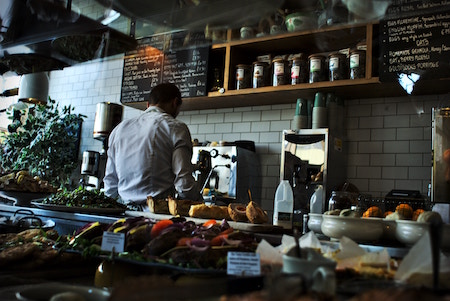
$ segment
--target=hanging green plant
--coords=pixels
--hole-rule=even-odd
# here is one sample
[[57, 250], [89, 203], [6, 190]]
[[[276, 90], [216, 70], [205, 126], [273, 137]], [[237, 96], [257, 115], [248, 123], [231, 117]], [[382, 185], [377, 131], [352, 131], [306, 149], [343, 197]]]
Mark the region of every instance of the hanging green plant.
[[[70, 182], [70, 177], [72, 173], [78, 165], [78, 153], [79, 143], [82, 121], [87, 116], [72, 113], [74, 108], [71, 106], [64, 106], [61, 111], [58, 104], [50, 98], [46, 105], [37, 105], [29, 109], [26, 119], [19, 124], [10, 128], [11, 133], [3, 133], [0, 138], [0, 169], [5, 172], [24, 170], [28, 170], [30, 174], [37, 176], [48, 181], [52, 184], [59, 187], [67, 187]], [[8, 117], [13, 120], [13, 115]], [[14, 114], [9, 112], [10, 115]]]

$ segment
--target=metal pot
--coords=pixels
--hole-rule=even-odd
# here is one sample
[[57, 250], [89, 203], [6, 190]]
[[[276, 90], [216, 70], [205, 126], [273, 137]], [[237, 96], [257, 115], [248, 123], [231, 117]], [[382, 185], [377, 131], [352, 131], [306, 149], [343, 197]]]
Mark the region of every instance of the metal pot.
[[81, 174], [83, 175], [87, 175], [96, 176], [98, 175], [100, 159], [100, 153], [95, 151], [85, 151], [84, 150], [83, 155], [81, 170]]
[[95, 119], [94, 123], [93, 138], [100, 140], [106, 140], [106, 139], [114, 128], [122, 119], [123, 106], [119, 104], [107, 102], [102, 102], [97, 104]]
[[55, 222], [49, 219], [44, 222], [42, 219], [34, 215], [33, 211], [26, 209], [18, 209], [12, 217], [4, 217], [0, 218], [0, 233], [18, 233], [25, 230], [29, 229], [33, 229], [40, 228], [45, 231], [55, 228]]

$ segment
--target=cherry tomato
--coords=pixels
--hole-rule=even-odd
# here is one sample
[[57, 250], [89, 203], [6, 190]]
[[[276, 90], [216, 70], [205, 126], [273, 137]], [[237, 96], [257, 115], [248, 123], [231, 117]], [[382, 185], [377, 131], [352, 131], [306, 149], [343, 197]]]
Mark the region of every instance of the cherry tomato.
[[161, 220], [154, 224], [151, 230], [150, 236], [153, 238], [157, 237], [161, 232], [163, 230], [169, 226], [173, 224], [173, 221], [167, 219], [165, 220]]
[[224, 239], [228, 238], [228, 235], [233, 232], [233, 228], [228, 228], [220, 233], [215, 237], [212, 239], [211, 240], [211, 246], [220, 246], [224, 244]]
[[211, 240], [211, 246], [222, 246], [224, 243], [224, 239], [228, 237], [228, 234], [220, 234], [218, 235], [212, 239]]
[[188, 242], [192, 241], [193, 238], [191, 237], [182, 237], [184, 238], [180, 238], [177, 243], [177, 246], [187, 246], [188, 244]]
[[214, 225], [218, 223], [217, 222], [215, 219], [211, 219], [209, 220], [205, 222], [204, 222], [202, 226], [205, 227], [209, 227]]

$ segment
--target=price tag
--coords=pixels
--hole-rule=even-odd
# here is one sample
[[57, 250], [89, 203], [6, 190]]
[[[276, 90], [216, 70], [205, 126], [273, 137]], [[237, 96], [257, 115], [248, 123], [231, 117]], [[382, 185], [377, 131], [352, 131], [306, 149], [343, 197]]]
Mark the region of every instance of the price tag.
[[260, 255], [256, 253], [246, 252], [228, 252], [227, 271], [227, 275], [248, 276], [258, 276], [261, 274], [260, 261]]
[[120, 253], [124, 251], [125, 238], [125, 234], [123, 233], [118, 233], [108, 232], [104, 231], [103, 234], [102, 239], [101, 250], [106, 251], [114, 252], [116, 253]]

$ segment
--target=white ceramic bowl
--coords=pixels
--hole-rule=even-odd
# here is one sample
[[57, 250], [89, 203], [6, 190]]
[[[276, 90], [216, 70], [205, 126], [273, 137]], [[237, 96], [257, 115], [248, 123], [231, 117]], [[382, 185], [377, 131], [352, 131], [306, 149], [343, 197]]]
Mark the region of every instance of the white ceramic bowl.
[[[429, 231], [429, 224], [424, 222], [420, 222], [408, 220], [396, 220], [396, 236], [397, 240], [409, 246], [413, 245], [423, 236], [426, 231]], [[444, 224], [442, 231], [441, 244], [441, 248], [446, 251], [450, 251], [450, 224]]]
[[322, 234], [321, 226], [323, 218], [322, 219], [322, 214], [314, 213], [309, 213], [308, 222], [307, 226], [308, 226], [309, 229], [315, 233], [320, 234]]
[[323, 234], [334, 239], [340, 239], [343, 235], [357, 242], [378, 241], [383, 234], [383, 226], [382, 219], [378, 218], [364, 218], [348, 217], [328, 215], [323, 215], [323, 219], [321, 227]]
[[383, 227], [383, 231], [382, 240], [396, 241], [396, 227], [397, 225], [395, 220], [392, 220], [382, 219]]
[[297, 13], [293, 13], [286, 16], [285, 23], [287, 31], [291, 32], [309, 29], [318, 27], [317, 26], [317, 17], [315, 17], [312, 13], [306, 12], [295, 12]]
[[34, 285], [23, 289], [23, 290], [16, 292], [16, 299], [24, 301], [29, 301], [50, 300], [53, 296], [57, 294], [69, 292], [74, 293], [83, 297], [87, 301], [105, 301], [109, 300], [110, 295], [109, 291], [94, 287], [67, 284], [57, 283], [42, 283], [44, 284]]

